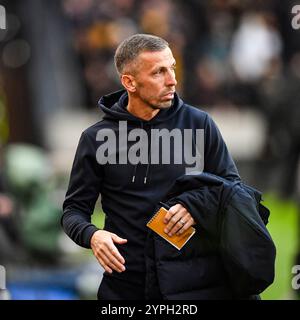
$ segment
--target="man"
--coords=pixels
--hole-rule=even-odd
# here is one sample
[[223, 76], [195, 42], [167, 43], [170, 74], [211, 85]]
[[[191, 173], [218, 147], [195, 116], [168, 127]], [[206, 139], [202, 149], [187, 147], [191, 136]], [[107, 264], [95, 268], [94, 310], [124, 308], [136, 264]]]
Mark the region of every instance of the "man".
[[[69, 186], [63, 208], [62, 224], [66, 233], [79, 245], [93, 250], [95, 256], [105, 271], [98, 293], [98, 299], [165, 299], [157, 278], [150, 282], [146, 258], [150, 251], [147, 244], [151, 239], [146, 224], [158, 208], [160, 201], [164, 199], [176, 179], [186, 173], [189, 166], [193, 163], [180, 155], [194, 153], [203, 146], [205, 154], [197, 153], [205, 159], [203, 164], [196, 163], [197, 169], [233, 181], [240, 181], [236, 167], [216, 126], [208, 114], [184, 103], [175, 92], [176, 83], [175, 70], [176, 62], [166, 41], [156, 36], [141, 34], [136, 34], [123, 41], [116, 50], [115, 63], [122, 84], [125, 89], [102, 97], [99, 102], [100, 107], [105, 114], [103, 120], [83, 131], [77, 150], [71, 174]], [[192, 215], [182, 203], [178, 202], [170, 207], [165, 217], [165, 232], [170, 236], [181, 233], [191, 226], [199, 227]], [[102, 207], [106, 216], [104, 229], [100, 230], [91, 223], [91, 215], [100, 192]], [[161, 135], [162, 140], [169, 138], [169, 144], [155, 145], [155, 135]], [[198, 130], [204, 131], [203, 140], [196, 141], [201, 135]], [[192, 298], [205, 298], [209, 295], [201, 294]], [[188, 132], [192, 132], [192, 140], [187, 139]], [[202, 271], [194, 269], [195, 274]]]

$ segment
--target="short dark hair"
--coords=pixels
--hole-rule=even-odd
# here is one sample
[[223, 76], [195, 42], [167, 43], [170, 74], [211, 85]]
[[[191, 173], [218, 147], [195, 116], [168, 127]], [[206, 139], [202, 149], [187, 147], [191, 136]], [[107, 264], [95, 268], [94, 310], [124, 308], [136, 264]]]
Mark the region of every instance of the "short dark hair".
[[125, 66], [135, 60], [140, 53], [147, 51], [153, 52], [156, 51], [161, 51], [168, 47], [169, 47], [169, 43], [165, 40], [157, 36], [152, 35], [148, 34], [135, 34], [122, 41], [116, 50], [114, 58], [115, 66], [117, 70], [120, 75], [123, 73]]

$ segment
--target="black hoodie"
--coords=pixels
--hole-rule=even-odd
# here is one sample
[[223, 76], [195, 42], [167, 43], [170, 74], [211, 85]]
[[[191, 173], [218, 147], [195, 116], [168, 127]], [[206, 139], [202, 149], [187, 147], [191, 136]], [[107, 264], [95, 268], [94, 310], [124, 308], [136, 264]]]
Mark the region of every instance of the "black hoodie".
[[[96, 157], [98, 149], [106, 141], [97, 141], [97, 135], [101, 130], [110, 129], [116, 134], [117, 155], [119, 151], [119, 121], [126, 121], [128, 133], [137, 128], [145, 130], [150, 142], [148, 148], [151, 149], [151, 129], [166, 129], [170, 131], [175, 128], [182, 130], [191, 128], [194, 132], [198, 129], [204, 129], [204, 164], [203, 171], [232, 180], [239, 179], [237, 170], [218, 129], [207, 113], [186, 104], [176, 94], [171, 108], [161, 110], [155, 117], [148, 121], [137, 118], [128, 112], [126, 108], [128, 100], [127, 92], [122, 90], [103, 97], [99, 101], [99, 105], [105, 114], [103, 119], [87, 129], [82, 133], [77, 149], [71, 173], [69, 185], [63, 207], [62, 226], [71, 239], [81, 246], [90, 248], [90, 240], [93, 234], [98, 228], [91, 223], [91, 217], [93, 213], [95, 204], [100, 193], [102, 207], [106, 216], [104, 229], [128, 240], [126, 244], [116, 246], [125, 260], [126, 271], [120, 274], [113, 272], [114, 276], [129, 278], [133, 274], [143, 275], [145, 271], [145, 261], [144, 250], [147, 233], [146, 223], [153, 215], [159, 201], [163, 199], [172, 186], [176, 178], [186, 173], [187, 163], [174, 164], [174, 144], [170, 143], [171, 149], [171, 164], [151, 164], [150, 157], [148, 151], [148, 163], [128, 164], [99, 164]], [[127, 141], [126, 149], [130, 149], [137, 141]]]

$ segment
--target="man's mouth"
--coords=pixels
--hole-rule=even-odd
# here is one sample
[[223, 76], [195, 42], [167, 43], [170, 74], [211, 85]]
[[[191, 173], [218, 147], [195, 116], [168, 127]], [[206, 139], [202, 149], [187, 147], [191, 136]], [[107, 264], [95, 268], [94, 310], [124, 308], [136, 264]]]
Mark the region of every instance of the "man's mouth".
[[176, 92], [172, 91], [170, 92], [169, 92], [164, 95], [163, 94], [163, 98], [173, 99], [174, 97], [174, 93]]

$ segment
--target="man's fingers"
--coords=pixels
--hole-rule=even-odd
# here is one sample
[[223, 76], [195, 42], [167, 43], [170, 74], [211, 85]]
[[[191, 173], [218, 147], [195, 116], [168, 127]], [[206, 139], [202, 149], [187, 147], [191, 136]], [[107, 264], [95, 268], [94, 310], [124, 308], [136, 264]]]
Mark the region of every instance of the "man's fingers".
[[[101, 250], [96, 256], [101, 264], [105, 269], [106, 270], [111, 273], [113, 269], [114, 271], [120, 272], [125, 271], [125, 267], [108, 251], [108, 249], [104, 250]], [[107, 269], [107, 268], [111, 270], [111, 272], [108, 270]]]
[[110, 273], [114, 272], [112, 270], [104, 261], [100, 256], [96, 255], [96, 257], [99, 262], [106, 272]]
[[125, 262], [125, 260], [120, 253], [116, 247], [112, 244], [113, 245], [107, 245], [107, 249], [120, 263], [124, 264]]
[[171, 207], [166, 214], [164, 219], [164, 223], [166, 223], [166, 225], [175, 214], [176, 216], [177, 211], [179, 210], [180, 206], [179, 204], [176, 205]]
[[[102, 249], [103, 254], [107, 257], [110, 263], [110, 264], [108, 265], [116, 267], [114, 269], [117, 271], [121, 272], [125, 270], [125, 268], [123, 265], [125, 262], [125, 260], [119, 252], [117, 248], [113, 243], [110, 243], [105, 246]], [[112, 237], [113, 240], [113, 236], [119, 238], [119, 237], [113, 234]]]
[[181, 212], [181, 216], [177, 219], [176, 223], [172, 225], [168, 232], [168, 235], [171, 236], [176, 233], [176, 232], [184, 227], [188, 221], [190, 217], [190, 215], [188, 214], [183, 215]]
[[[179, 213], [175, 218], [174, 216], [174, 221], [176, 221], [172, 226], [168, 225], [169, 228], [166, 228], [165, 231], [170, 237], [176, 233], [178, 234], [178, 235], [183, 233], [185, 231], [191, 226], [195, 224], [195, 221], [192, 216], [188, 213], [187, 213], [184, 215], [181, 214], [184, 212]], [[170, 222], [171, 223], [172, 222], [172, 218]]]
[[195, 223], [194, 219], [190, 217], [187, 221], [181, 228], [177, 230], [177, 234], [179, 234], [179, 235], [183, 233], [185, 231], [190, 227], [195, 224]]
[[107, 266], [108, 266], [115, 271], [116, 271], [120, 273], [124, 271], [125, 271], [125, 267], [121, 264], [117, 262], [117, 260], [112, 258], [112, 256], [109, 256], [105, 254], [102, 257]]
[[122, 238], [113, 233], [111, 234], [113, 242], [115, 242], [119, 244], [123, 244], [127, 242], [127, 239]]
[[123, 258], [122, 258], [124, 262], [120, 262], [113, 254], [113, 253], [109, 251], [109, 248], [105, 253], [105, 254], [112, 266], [114, 266], [114, 269], [119, 272], [125, 271], [125, 266], [123, 265], [125, 262]]
[[186, 210], [185, 208], [181, 208], [176, 214], [172, 216], [172, 217], [167, 224], [165, 228], [165, 232], [168, 233], [169, 233], [182, 217], [186, 215]]

